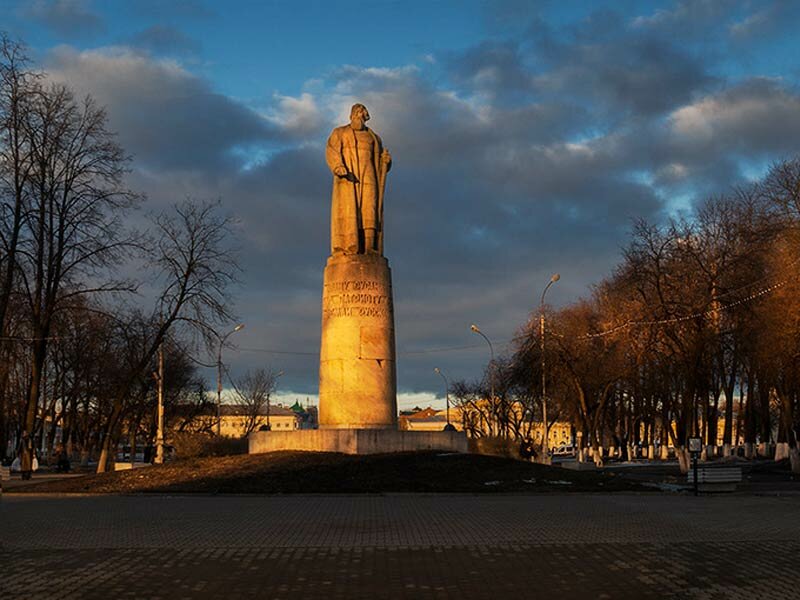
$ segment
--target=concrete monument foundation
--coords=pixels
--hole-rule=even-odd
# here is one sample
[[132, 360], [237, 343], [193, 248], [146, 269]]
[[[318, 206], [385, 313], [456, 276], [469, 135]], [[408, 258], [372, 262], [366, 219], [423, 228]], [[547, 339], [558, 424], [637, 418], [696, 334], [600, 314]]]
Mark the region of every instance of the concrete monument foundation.
[[436, 450], [466, 453], [468, 449], [466, 436], [463, 432], [451, 431], [403, 431], [384, 429], [320, 429], [315, 430], [281, 431], [262, 431], [251, 433], [248, 439], [250, 454], [263, 453], [285, 450], [328, 452], [335, 452], [349, 454], [368, 454], [430, 450]]

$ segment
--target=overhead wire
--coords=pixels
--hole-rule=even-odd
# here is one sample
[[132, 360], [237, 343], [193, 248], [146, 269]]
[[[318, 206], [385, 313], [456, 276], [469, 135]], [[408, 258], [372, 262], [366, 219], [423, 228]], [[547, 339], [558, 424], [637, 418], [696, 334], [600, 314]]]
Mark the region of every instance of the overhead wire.
[[[727, 304], [682, 316], [660, 319], [629, 321], [600, 332], [582, 334], [571, 339], [588, 340], [608, 336], [623, 330], [639, 326], [653, 326], [675, 324], [689, 321], [698, 318], [711, 316], [717, 313], [723, 312], [765, 296], [787, 285], [792, 280], [790, 276], [777, 283], [752, 293], [745, 297]], [[720, 298], [750, 287], [769, 278], [765, 277], [748, 284], [716, 296], [711, 301], [715, 302]], [[501, 340], [495, 343], [502, 344], [507, 344], [520, 341], [531, 337], [527, 332], [508, 339]], [[548, 334], [564, 339], [569, 337], [549, 327], [546, 330]], [[787, 265], [791, 266], [800, 263], [800, 258]]]
[[484, 344], [473, 344], [471, 345], [457, 346], [436, 348], [412, 351], [405, 351], [397, 352], [398, 356], [406, 356], [426, 354], [446, 352], [483, 348]]
[[[700, 318], [712, 316], [757, 299], [770, 293], [788, 284], [790, 279], [787, 279], [768, 287], [764, 288], [745, 297], [730, 303], [716, 307], [686, 315], [664, 319], [633, 321], [627, 322], [602, 332], [584, 334], [582, 337], [590, 339], [607, 336], [622, 330], [637, 326], [652, 326], [676, 324]], [[711, 301], [716, 302], [716, 298]]]
[[[752, 293], [731, 303], [681, 316], [662, 319], [640, 320], [631, 320], [602, 331], [576, 336], [572, 339], [594, 339], [611, 335], [620, 331], [634, 327], [676, 324], [699, 318], [711, 316], [717, 313], [723, 312], [765, 296], [787, 285], [792, 279], [787, 277], [782, 281]], [[478, 349], [484, 346], [481, 344], [464, 345], [404, 351], [397, 352], [397, 356], [410, 356]], [[249, 352], [293, 356], [318, 357], [319, 351], [310, 352], [264, 348], [240, 347], [235, 346], [230, 349], [235, 352]], [[17, 336], [0, 337], [0, 341], [31, 342], [41, 340], [55, 341], [78, 338], [78, 335], [60, 336], [48, 336], [44, 338]], [[711, 302], [716, 302], [720, 299], [764, 281], [768, 277], [764, 277], [732, 290], [721, 293], [713, 298]], [[498, 340], [497, 344], [507, 344], [528, 338], [528, 334], [521, 334], [508, 339]], [[548, 328], [547, 332], [561, 338], [566, 338], [564, 334]], [[800, 257], [787, 266], [787, 268], [800, 263]]]
[[234, 346], [232, 349], [234, 351], [263, 353], [270, 354], [288, 355], [311, 356], [318, 356], [320, 352], [307, 352], [297, 351], [279, 350], [263, 348], [247, 348]]
[[[420, 350], [402, 351], [397, 352], [397, 356], [406, 356], [427, 354], [456, 351], [475, 349], [484, 347], [480, 344], [467, 345], [444, 347], [425, 349]], [[319, 356], [319, 352], [310, 352], [292, 351], [261, 348], [248, 348], [238, 347], [232, 349], [233, 351], [250, 352], [283, 355], [312, 356], [312, 357]]]

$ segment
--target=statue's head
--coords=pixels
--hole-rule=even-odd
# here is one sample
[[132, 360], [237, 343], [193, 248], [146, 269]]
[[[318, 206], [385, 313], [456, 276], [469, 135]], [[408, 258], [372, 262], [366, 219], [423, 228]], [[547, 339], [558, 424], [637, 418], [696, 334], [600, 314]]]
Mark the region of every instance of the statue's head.
[[357, 103], [352, 106], [350, 116], [351, 121], [360, 120], [365, 123], [370, 119], [369, 113], [365, 105]]

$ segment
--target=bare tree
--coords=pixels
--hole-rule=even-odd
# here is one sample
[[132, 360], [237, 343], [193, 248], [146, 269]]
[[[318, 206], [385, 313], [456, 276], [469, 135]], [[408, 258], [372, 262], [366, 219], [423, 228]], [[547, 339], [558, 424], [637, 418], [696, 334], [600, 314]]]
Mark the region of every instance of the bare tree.
[[26, 134], [24, 125], [30, 105], [38, 89], [38, 78], [27, 70], [28, 62], [21, 44], [10, 39], [4, 33], [0, 39], [0, 252], [0, 335], [4, 335], [6, 316], [16, 272], [16, 258], [23, 221], [27, 186], [33, 167], [31, 143]]
[[800, 156], [793, 159], [779, 162], [772, 165], [767, 175], [760, 183], [757, 188], [768, 207], [776, 211], [791, 223], [796, 224], [800, 217]]
[[[23, 219], [27, 180], [32, 169], [31, 148], [24, 133], [23, 119], [39, 78], [27, 70], [28, 62], [22, 45], [1, 34], [0, 39], [0, 339], [8, 335], [8, 314], [17, 271], [17, 254]], [[8, 407], [6, 387], [8, 381], [11, 349], [4, 339], [0, 344], [0, 458], [5, 458]]]
[[172, 213], [159, 215], [154, 218], [156, 234], [151, 255], [151, 264], [162, 287], [151, 320], [156, 326], [142, 343], [140, 353], [133, 362], [127, 377], [116, 391], [112, 410], [105, 427], [103, 444], [97, 470], [105, 472], [110, 453], [121, 433], [122, 419], [131, 390], [142, 373], [148, 372], [149, 366], [168, 333], [176, 327], [207, 338], [216, 325], [231, 321], [229, 290], [238, 272], [235, 251], [231, 248], [232, 218], [217, 215], [217, 204], [187, 200], [175, 206]]
[[253, 371], [249, 371], [235, 382], [234, 386], [235, 396], [235, 403], [239, 408], [244, 418], [243, 431], [244, 437], [254, 431], [259, 424], [262, 416], [269, 413], [271, 395], [276, 391], [278, 375], [271, 369], [260, 368]]
[[492, 417], [491, 405], [486, 399], [490, 396], [487, 387], [481, 382], [467, 382], [463, 380], [457, 380], [451, 383], [451, 394], [453, 406], [457, 409], [462, 421], [462, 428], [470, 437], [477, 438], [495, 435], [495, 423]]

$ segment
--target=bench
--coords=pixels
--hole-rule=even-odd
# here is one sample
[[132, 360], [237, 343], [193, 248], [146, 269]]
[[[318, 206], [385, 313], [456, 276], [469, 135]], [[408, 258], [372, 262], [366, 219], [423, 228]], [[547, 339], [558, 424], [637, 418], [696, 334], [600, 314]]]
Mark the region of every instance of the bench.
[[[698, 491], [703, 492], [731, 492], [736, 490], [736, 485], [742, 481], [742, 472], [741, 467], [726, 467], [698, 466], [697, 471]], [[690, 486], [694, 486], [694, 474], [692, 468], [687, 474], [687, 482]]]

